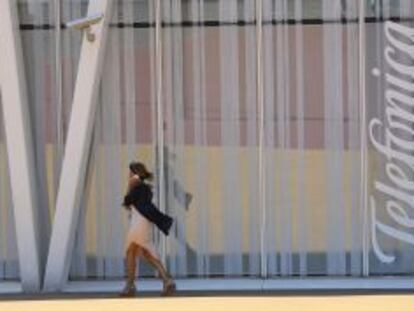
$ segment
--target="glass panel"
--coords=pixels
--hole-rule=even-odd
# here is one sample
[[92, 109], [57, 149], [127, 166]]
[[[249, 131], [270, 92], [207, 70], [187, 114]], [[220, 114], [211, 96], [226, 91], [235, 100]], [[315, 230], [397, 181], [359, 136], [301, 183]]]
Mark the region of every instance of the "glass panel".
[[167, 211], [177, 220], [173, 227], [174, 235], [167, 240], [168, 266], [172, 274], [182, 277], [259, 275], [260, 271], [260, 233], [261, 221], [258, 197], [258, 170], [259, 166], [258, 133], [258, 113], [256, 101], [256, 47], [255, 2], [250, 0], [193, 1], [165, 0], [162, 7], [163, 66], [162, 70], [165, 137]]
[[413, 182], [414, 173], [413, 168], [414, 151], [413, 142], [414, 131], [413, 86], [414, 69], [413, 46], [414, 25], [413, 21], [414, 11], [414, 3], [409, 0], [401, 0], [397, 2], [393, 1], [370, 2], [368, 8], [374, 18], [367, 25], [366, 37], [367, 53], [366, 73], [367, 77], [367, 123], [369, 136], [368, 163], [368, 221], [371, 232], [369, 262], [371, 275], [394, 275], [413, 274], [414, 270], [412, 259], [414, 255], [414, 216], [412, 195], [414, 191]]
[[[316, 18], [308, 20], [308, 1], [263, 0], [264, 27], [264, 79], [265, 110], [266, 238], [267, 268], [269, 276], [342, 275], [361, 275], [362, 225], [360, 199], [360, 127], [358, 92], [358, 1], [321, 0], [312, 2]], [[289, 14], [293, 14], [294, 20], [288, 23]]]

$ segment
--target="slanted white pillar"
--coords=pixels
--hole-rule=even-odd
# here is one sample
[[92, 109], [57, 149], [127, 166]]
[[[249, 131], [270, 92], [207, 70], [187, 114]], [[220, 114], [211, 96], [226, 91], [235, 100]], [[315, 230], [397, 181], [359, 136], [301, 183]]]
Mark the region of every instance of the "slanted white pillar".
[[37, 199], [34, 154], [30, 123], [28, 102], [20, 35], [16, 0], [0, 0], [0, 45], [1, 49], [0, 62], [0, 87], [4, 119], [5, 130], [10, 178], [15, 221], [20, 273], [23, 292], [39, 292], [41, 279], [40, 274], [40, 266], [38, 249], [37, 218]]
[[107, 36], [108, 25], [111, 18], [111, 8], [112, 0], [90, 0], [88, 11], [88, 16], [95, 16], [103, 13], [103, 20], [96, 24], [91, 26], [91, 31], [95, 36], [95, 41], [88, 41], [86, 32], [83, 37], [70, 122], [68, 131], [56, 205], [56, 209], [46, 269], [44, 285], [44, 291], [51, 292], [62, 290], [67, 281], [79, 216], [80, 200], [83, 193], [89, 147], [90, 147], [97, 102], [96, 102], [101, 75]]

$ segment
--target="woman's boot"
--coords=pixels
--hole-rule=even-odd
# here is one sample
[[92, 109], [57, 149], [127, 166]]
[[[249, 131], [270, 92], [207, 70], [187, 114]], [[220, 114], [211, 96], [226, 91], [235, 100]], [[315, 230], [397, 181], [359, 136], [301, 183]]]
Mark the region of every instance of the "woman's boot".
[[166, 278], [168, 279], [164, 279], [163, 282], [164, 283], [163, 288], [162, 296], [171, 296], [176, 290], [176, 285], [172, 278]]
[[172, 295], [175, 291], [176, 290], [176, 286], [172, 278], [170, 277], [160, 261], [152, 255], [149, 251], [145, 250], [142, 251], [142, 252], [144, 256], [150, 263], [158, 272], [163, 281], [163, 289], [162, 296], [168, 296]]
[[136, 291], [135, 282], [135, 272], [136, 266], [135, 253], [135, 249], [132, 247], [130, 247], [127, 252], [126, 261], [127, 274], [127, 278], [125, 286], [123, 290], [121, 291], [120, 296], [123, 297], [131, 297], [135, 296]]
[[124, 289], [121, 291], [120, 296], [121, 297], [134, 297], [136, 292], [136, 288], [134, 282], [130, 283], [129, 279], [125, 285]]

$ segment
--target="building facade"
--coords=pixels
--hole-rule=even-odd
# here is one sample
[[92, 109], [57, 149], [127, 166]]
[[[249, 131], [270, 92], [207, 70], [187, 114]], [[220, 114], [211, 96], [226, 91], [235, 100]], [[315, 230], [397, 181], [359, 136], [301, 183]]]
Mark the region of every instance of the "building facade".
[[[156, 204], [176, 219], [171, 234], [167, 239], [156, 231], [154, 235], [159, 254], [173, 276], [188, 282], [203, 279], [206, 290], [210, 283], [232, 280], [239, 282], [292, 280], [295, 288], [314, 280], [372, 281], [372, 287], [381, 286], [383, 276], [409, 281], [413, 273], [414, 227], [414, 139], [414, 1], [407, 0], [114, 0], [108, 9], [106, 42], [100, 49], [103, 59], [97, 85], [84, 86], [89, 89], [96, 88], [96, 111], [91, 112], [90, 144], [80, 146], [78, 152], [86, 152], [83, 180], [76, 184], [79, 200], [74, 201], [79, 213], [58, 214], [58, 197], [65, 169], [75, 171], [83, 166], [72, 163], [65, 149], [71, 129], [78, 125], [71, 117], [83, 65], [94, 67], [94, 63], [81, 62], [84, 45], [89, 44], [82, 31], [69, 27], [68, 23], [91, 13], [92, 0], [20, 0], [15, 4], [18, 29], [13, 32], [21, 43], [23, 74], [27, 92], [27, 106], [33, 169], [33, 217], [39, 273], [37, 290], [42, 290], [52, 278], [59, 279], [53, 288], [62, 292], [67, 284], [94, 281], [101, 284], [124, 278], [124, 237], [128, 224], [127, 214], [120, 205], [126, 186], [129, 161], [141, 160], [155, 173], [154, 187]], [[0, 110], [0, 284], [23, 281], [20, 245], [17, 217], [13, 191], [10, 145], [5, 119], [11, 116]], [[48, 266], [58, 261], [59, 222], [64, 215], [73, 217], [65, 255], [64, 273], [56, 274]], [[139, 262], [139, 277], [145, 280], [154, 278], [154, 272], [144, 263]], [[3, 73], [0, 95], [7, 86], [7, 74]]]

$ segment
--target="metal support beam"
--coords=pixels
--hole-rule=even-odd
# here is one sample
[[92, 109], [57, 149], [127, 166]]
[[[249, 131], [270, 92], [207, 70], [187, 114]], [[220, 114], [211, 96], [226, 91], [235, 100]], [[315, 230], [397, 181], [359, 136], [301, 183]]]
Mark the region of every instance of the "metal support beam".
[[60, 180], [50, 246], [46, 267], [44, 291], [51, 292], [62, 290], [67, 281], [78, 221], [80, 204], [85, 178], [88, 153], [90, 147], [97, 102], [98, 87], [100, 83], [109, 22], [111, 18], [111, 8], [112, 0], [91, 0], [88, 9], [88, 16], [103, 14], [103, 20], [91, 26], [91, 30], [95, 36], [95, 40], [91, 43], [84, 34], [83, 38], [72, 109]]
[[39, 292], [41, 279], [40, 274], [40, 264], [38, 248], [37, 219], [36, 209], [37, 205], [36, 179], [35, 172], [33, 143], [32, 139], [23, 58], [17, 11], [17, 0], [1, 0], [0, 5], [0, 44], [2, 51], [0, 59], [0, 86], [2, 101], [9, 168], [12, 198], [16, 228], [17, 245], [22, 286], [24, 292]]

